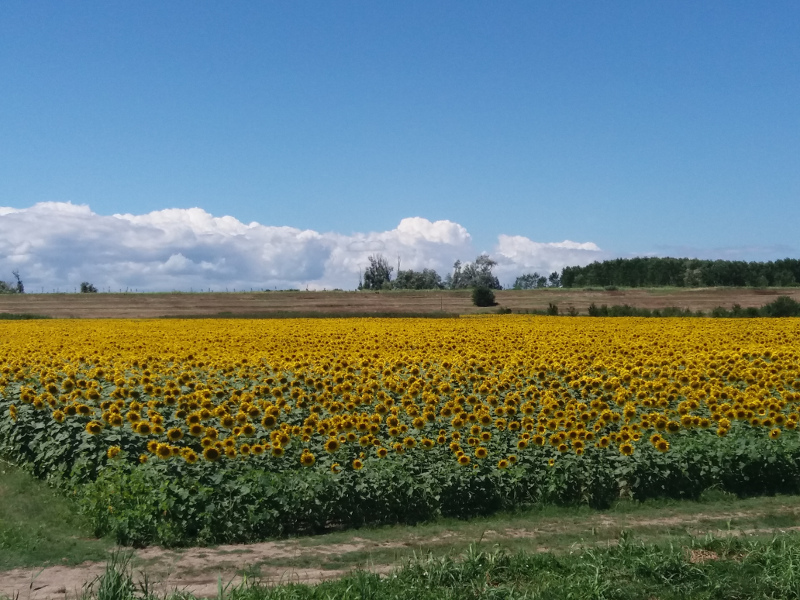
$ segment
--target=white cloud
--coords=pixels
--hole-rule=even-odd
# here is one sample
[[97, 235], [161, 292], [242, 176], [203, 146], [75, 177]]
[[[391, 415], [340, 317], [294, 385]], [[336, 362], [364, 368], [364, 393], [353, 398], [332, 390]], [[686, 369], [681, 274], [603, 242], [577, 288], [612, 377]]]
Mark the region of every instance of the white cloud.
[[[404, 218], [394, 230], [347, 235], [241, 222], [230, 216], [216, 217], [199, 208], [161, 210], [142, 215], [122, 214], [107, 216], [96, 214], [86, 205], [50, 202], [20, 209], [0, 207], [0, 279], [9, 279], [11, 270], [18, 268], [29, 291], [72, 290], [85, 280], [102, 289], [131, 289], [159, 291], [199, 289], [332, 288], [354, 289], [360, 272], [368, 263], [368, 255], [382, 253], [394, 267], [399, 256], [401, 269], [433, 268], [445, 276], [455, 260], [472, 261], [476, 255], [469, 232], [456, 222], [442, 220], [433, 222], [420, 217]], [[540, 243], [524, 237], [501, 235], [491, 254], [498, 262], [497, 272], [504, 283], [524, 272], [560, 270], [565, 265], [590, 263], [602, 253], [594, 243]]]
[[522, 236], [510, 236], [501, 234], [498, 238], [498, 242], [493, 257], [498, 263], [497, 272], [501, 281], [512, 281], [519, 274], [537, 272], [546, 276], [555, 271], [560, 271], [566, 266], [585, 265], [597, 260], [608, 258], [595, 243], [590, 242], [579, 243], [566, 240], [562, 242], [548, 243], [537, 242]]

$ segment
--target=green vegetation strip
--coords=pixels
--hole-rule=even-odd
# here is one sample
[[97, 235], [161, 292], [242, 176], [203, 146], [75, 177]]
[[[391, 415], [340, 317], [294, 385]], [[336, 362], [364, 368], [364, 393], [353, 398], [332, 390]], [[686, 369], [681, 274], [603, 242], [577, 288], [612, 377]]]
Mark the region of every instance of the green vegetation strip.
[[[642, 599], [677, 600], [715, 598], [738, 599], [769, 598], [793, 599], [800, 597], [800, 581], [797, 576], [797, 564], [800, 557], [800, 537], [783, 535], [767, 541], [734, 538], [693, 540], [688, 546], [643, 544], [623, 534], [616, 544], [601, 548], [578, 548], [566, 554], [521, 552], [512, 554], [499, 550], [484, 551], [472, 546], [460, 557], [438, 557], [431, 555], [416, 557], [388, 576], [357, 571], [340, 579], [312, 586], [299, 584], [264, 586], [249, 578], [234, 586], [219, 579], [217, 598], [235, 600], [367, 600], [517, 599], [534, 598], [543, 600], [582, 599]], [[130, 562], [123, 555], [114, 555], [104, 574], [86, 594], [99, 600], [146, 600], [162, 597], [146, 585], [134, 583]], [[184, 592], [172, 596], [187, 599], [193, 597]]]
[[32, 476], [9, 464], [0, 460], [0, 570], [22, 567], [52, 564], [73, 565], [88, 560], [105, 560], [112, 542], [92, 538], [90, 529], [77, 514], [75, 504]]

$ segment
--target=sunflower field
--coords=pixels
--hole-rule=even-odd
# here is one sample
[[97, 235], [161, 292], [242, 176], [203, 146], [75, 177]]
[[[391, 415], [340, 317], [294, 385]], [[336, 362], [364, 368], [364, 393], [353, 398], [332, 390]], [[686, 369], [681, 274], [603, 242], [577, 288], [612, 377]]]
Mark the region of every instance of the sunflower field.
[[497, 315], [446, 319], [138, 320], [74, 320], [0, 323], [0, 454], [72, 494], [99, 534], [111, 533], [127, 544], [249, 541], [280, 535], [380, 523], [415, 522], [441, 516], [462, 517], [542, 503], [583, 503], [602, 508], [619, 498], [696, 497], [712, 486], [741, 495], [800, 492], [800, 319], [767, 320], [596, 318]]

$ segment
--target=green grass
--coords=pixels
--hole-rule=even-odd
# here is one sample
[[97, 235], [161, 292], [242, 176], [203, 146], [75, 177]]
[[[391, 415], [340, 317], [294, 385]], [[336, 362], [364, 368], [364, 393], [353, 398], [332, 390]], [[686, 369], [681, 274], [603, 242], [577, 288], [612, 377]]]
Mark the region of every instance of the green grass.
[[44, 319], [49, 319], [50, 317], [44, 315], [40, 315], [28, 313], [0, 313], [0, 320], [21, 320]]
[[[499, 549], [485, 550], [470, 545], [459, 557], [416, 556], [388, 577], [362, 571], [316, 585], [293, 584], [273, 586], [260, 585], [251, 572], [238, 586], [219, 580], [217, 598], [223, 600], [458, 600], [467, 599], [482, 600], [535, 598], [540, 600], [589, 599], [627, 600], [644, 599], [672, 600], [780, 598], [788, 600], [800, 598], [798, 563], [800, 556], [800, 536], [779, 536], [769, 540], [715, 539], [711, 537], [690, 540], [689, 544], [647, 544], [625, 535], [606, 548], [577, 549], [567, 554], [522, 552], [509, 553]], [[154, 600], [159, 597], [149, 585], [135, 585], [130, 561], [114, 554], [103, 576], [92, 585], [86, 596], [103, 600]], [[185, 592], [177, 592], [171, 597], [188, 600], [194, 597]]]
[[[752, 537], [770, 537], [784, 529], [800, 525], [800, 496], [782, 496], [739, 499], [730, 494], [709, 491], [699, 501], [653, 500], [644, 502], [620, 501], [609, 510], [599, 511], [584, 507], [567, 507], [547, 506], [519, 512], [465, 520], [444, 519], [414, 526], [401, 525], [361, 529], [297, 538], [298, 551], [296, 556], [270, 559], [257, 565], [338, 570], [365, 567], [376, 564], [396, 564], [415, 555], [455, 556], [473, 546], [485, 550], [497, 547], [506, 552], [540, 552], [544, 550], [567, 554], [577, 545], [584, 547], [614, 543], [622, 535], [630, 535], [652, 544], [676, 542], [687, 543], [696, 536], [711, 533], [723, 535], [730, 531], [746, 531]], [[314, 553], [315, 548], [342, 545], [342, 551]], [[351, 550], [346, 548], [354, 543], [357, 547]]]
[[112, 541], [94, 539], [76, 512], [74, 505], [44, 483], [5, 462], [0, 461], [0, 571], [18, 567], [41, 566], [57, 564], [67, 565], [78, 564], [87, 560], [106, 560]]

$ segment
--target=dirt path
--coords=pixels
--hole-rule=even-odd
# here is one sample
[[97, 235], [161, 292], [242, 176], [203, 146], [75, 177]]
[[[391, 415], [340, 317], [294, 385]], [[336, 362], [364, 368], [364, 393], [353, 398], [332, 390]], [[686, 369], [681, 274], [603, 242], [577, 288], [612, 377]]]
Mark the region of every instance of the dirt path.
[[[121, 550], [129, 555], [135, 581], [147, 584], [160, 595], [175, 590], [190, 592], [199, 597], [218, 596], [218, 586], [236, 586], [246, 578], [268, 584], [293, 582], [314, 583], [341, 576], [356, 567], [383, 574], [388, 573], [414, 552], [460, 552], [471, 543], [497, 544], [509, 550], [557, 551], [576, 546], [615, 544], [621, 531], [629, 531], [640, 541], [656, 541], [667, 537], [714, 536], [751, 536], [800, 531], [800, 504], [771, 506], [768, 511], [758, 508], [713, 512], [664, 511], [660, 516], [610, 513], [600, 513], [571, 518], [537, 518], [526, 521], [498, 522], [494, 529], [481, 529], [467, 522], [464, 529], [447, 528], [420, 533], [412, 528], [393, 530], [370, 530], [252, 544], [170, 550], [154, 547], [134, 551]], [[96, 562], [71, 567], [57, 566], [35, 569], [16, 569], [0, 573], [0, 595], [21, 600], [40, 600], [76, 598], [103, 573], [106, 563]]]

